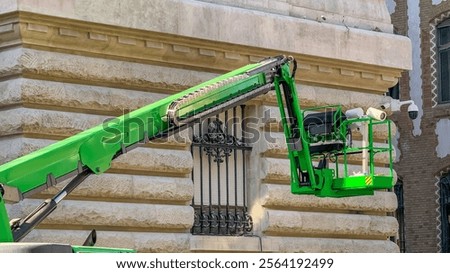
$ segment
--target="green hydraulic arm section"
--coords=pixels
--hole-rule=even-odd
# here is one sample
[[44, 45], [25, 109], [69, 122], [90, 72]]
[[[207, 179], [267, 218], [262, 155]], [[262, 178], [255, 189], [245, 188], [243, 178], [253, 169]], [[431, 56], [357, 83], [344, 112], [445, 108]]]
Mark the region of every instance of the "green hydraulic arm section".
[[[391, 173], [384, 175], [375, 175], [374, 154], [385, 151], [392, 157], [392, 146], [380, 149], [373, 147], [372, 130], [376, 120], [368, 116], [353, 118], [347, 118], [340, 108], [320, 110], [315, 109], [308, 117], [300, 107], [294, 78], [297, 65], [296, 60], [291, 57], [277, 56], [235, 70], [117, 118], [106, 121], [102, 124], [0, 166], [0, 242], [18, 242], [56, 208], [57, 204], [91, 174], [100, 174], [108, 170], [115, 158], [153, 139], [164, 137], [188, 127], [206, 117], [217, 114], [267, 92], [275, 90], [278, 102], [288, 149], [291, 168], [291, 189], [294, 194], [311, 194], [322, 197], [340, 197], [372, 194], [375, 189], [387, 189], [392, 187], [392, 159], [390, 165]], [[17, 202], [70, 178], [73, 179], [58, 194], [47, 200], [27, 217], [10, 221], [4, 202]], [[362, 123], [367, 124], [367, 142], [360, 148], [352, 147], [349, 142], [350, 126]], [[347, 166], [347, 159], [354, 154], [362, 154], [367, 158], [365, 172], [359, 175], [350, 175]], [[74, 248], [86, 252], [91, 252], [89, 246]], [[389, 121], [379, 121], [384, 124], [389, 127]], [[335, 167], [329, 168], [330, 162], [335, 163]], [[343, 163], [345, 170], [338, 170]], [[98, 250], [103, 253], [105, 249]]]

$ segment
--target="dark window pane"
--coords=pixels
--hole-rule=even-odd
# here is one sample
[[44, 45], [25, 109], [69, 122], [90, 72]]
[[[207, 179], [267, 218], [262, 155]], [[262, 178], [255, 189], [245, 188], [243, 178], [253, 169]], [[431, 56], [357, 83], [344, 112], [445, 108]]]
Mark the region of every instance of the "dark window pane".
[[449, 66], [450, 62], [449, 58], [450, 58], [449, 50], [445, 50], [440, 52], [440, 100], [441, 102], [445, 102], [450, 101], [450, 77], [449, 72], [450, 74]]
[[449, 43], [450, 41], [450, 27], [444, 27], [439, 29], [439, 45], [443, 45]]
[[399, 83], [396, 84], [396, 85], [388, 89], [388, 95], [394, 99], [400, 99], [400, 92]]
[[406, 247], [405, 226], [405, 219], [404, 213], [405, 209], [404, 202], [404, 195], [403, 184], [402, 180], [398, 179], [397, 182], [394, 187], [394, 191], [397, 197], [398, 206], [395, 215], [398, 221], [399, 226], [398, 233], [398, 239], [397, 244], [399, 245], [401, 254], [406, 252]]
[[440, 201], [441, 223], [441, 252], [448, 253], [450, 252], [450, 227], [449, 223], [450, 209], [450, 175], [445, 175], [447, 176], [442, 177], [440, 181]]

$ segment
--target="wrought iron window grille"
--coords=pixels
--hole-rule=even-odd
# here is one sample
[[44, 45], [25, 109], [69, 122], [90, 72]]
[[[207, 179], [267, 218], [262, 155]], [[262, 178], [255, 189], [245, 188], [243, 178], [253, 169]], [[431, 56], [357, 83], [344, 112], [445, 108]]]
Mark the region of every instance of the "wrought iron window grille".
[[251, 234], [253, 227], [253, 221], [248, 212], [246, 190], [246, 162], [248, 153], [252, 148], [245, 140], [244, 106], [240, 106], [221, 114], [203, 121], [193, 129], [191, 151], [195, 164], [192, 173], [195, 191], [192, 203], [194, 210], [194, 222], [191, 232], [195, 235], [228, 235], [239, 236]]

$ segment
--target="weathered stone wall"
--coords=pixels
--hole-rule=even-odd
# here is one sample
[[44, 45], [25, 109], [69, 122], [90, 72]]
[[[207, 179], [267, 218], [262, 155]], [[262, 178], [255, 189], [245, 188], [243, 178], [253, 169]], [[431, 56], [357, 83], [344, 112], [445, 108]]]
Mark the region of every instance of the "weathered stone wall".
[[[5, 162], [97, 124], [108, 118], [153, 102], [224, 72], [265, 57], [282, 53], [292, 55], [299, 60], [298, 85], [302, 106], [342, 104], [344, 108], [378, 106], [383, 93], [396, 82], [402, 70], [410, 68], [409, 40], [393, 35], [388, 12], [383, 1], [293, 1], [105, 1], [46, 1], [8, 0], [0, 5], [0, 42], [0, 132], [1, 162]], [[262, 118], [267, 111], [273, 117], [258, 127], [262, 135], [270, 134], [270, 138], [262, 139], [254, 144], [248, 170], [249, 202], [254, 223], [254, 237], [234, 238], [189, 235], [195, 213], [190, 205], [194, 190], [190, 176], [194, 163], [189, 150], [190, 143], [174, 137], [167, 141], [154, 142], [119, 158], [107, 174], [92, 177], [73, 193], [52, 215], [27, 237], [26, 241], [43, 241], [81, 243], [91, 228], [98, 230], [99, 245], [134, 248], [147, 252], [235, 251], [316, 252], [396, 252], [399, 248], [387, 238], [396, 234], [397, 222], [390, 214], [396, 209], [395, 195], [390, 192], [377, 192], [376, 196], [334, 199], [324, 199], [308, 196], [295, 196], [289, 193], [289, 164], [274, 95], [270, 93], [250, 102], [248, 115]], [[51, 189], [28, 200], [8, 207], [12, 217], [22, 216], [42, 199], [56, 192]], [[382, 143], [385, 132], [379, 131], [376, 138]], [[385, 159], [380, 159], [379, 165], [386, 164]]]

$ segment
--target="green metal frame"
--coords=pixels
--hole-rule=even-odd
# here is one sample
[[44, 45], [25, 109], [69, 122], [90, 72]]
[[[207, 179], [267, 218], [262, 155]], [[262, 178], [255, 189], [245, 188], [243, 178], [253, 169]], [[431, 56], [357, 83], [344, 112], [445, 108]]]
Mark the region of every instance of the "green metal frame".
[[[375, 190], [391, 189], [394, 185], [393, 160], [393, 149], [391, 141], [391, 120], [378, 121], [370, 117], [365, 116], [360, 118], [344, 119], [342, 117], [343, 113], [340, 106], [327, 106], [306, 109], [304, 110], [296, 109], [292, 113], [301, 113], [293, 119], [298, 121], [299, 134], [302, 141], [303, 149], [299, 151], [295, 150], [289, 150], [289, 156], [291, 163], [291, 189], [292, 193], [301, 194], [313, 194], [320, 197], [345, 197], [367, 195], [373, 195]], [[303, 125], [304, 113], [308, 111], [318, 111], [331, 108], [335, 111], [333, 125], [333, 131], [329, 134], [320, 138], [310, 135], [305, 129]], [[325, 168], [317, 168], [313, 166], [313, 162], [319, 160], [321, 156], [310, 153], [309, 148], [311, 144], [315, 144], [330, 140], [341, 141], [343, 146], [340, 150], [329, 152], [328, 156], [333, 157], [334, 166]], [[346, 137], [352, 125], [366, 123], [368, 127], [368, 147], [349, 146]], [[368, 156], [368, 173], [362, 173], [350, 174], [348, 168], [350, 164], [348, 160], [348, 154], [361, 154], [363, 150], [367, 150]], [[386, 126], [388, 132], [385, 147], [375, 147], [373, 138], [374, 126], [381, 126]], [[389, 161], [388, 168], [389, 174], [378, 173], [375, 164], [375, 155], [381, 153], [386, 153]], [[311, 174], [311, 167], [314, 174], [310, 180], [310, 185], [300, 185], [298, 176], [299, 170], [306, 170]], [[286, 136], [289, 139], [291, 135], [289, 127], [289, 122], [283, 122]], [[288, 120], [293, 118], [288, 118], [282, 113], [283, 120]], [[339, 170], [342, 165], [344, 170], [343, 175]], [[294, 108], [300, 104], [295, 103]], [[278, 89], [277, 93], [282, 93]], [[336, 122], [339, 118], [341, 122]]]
[[[367, 195], [374, 195], [374, 190], [391, 189], [394, 183], [393, 178], [391, 131], [391, 124], [390, 120], [379, 121], [367, 116], [358, 118], [344, 119], [344, 115], [340, 106], [331, 106], [319, 107], [301, 110], [293, 74], [288, 66], [282, 66], [280, 78], [275, 78], [275, 88], [285, 136], [288, 143], [288, 154], [290, 162], [291, 176], [291, 192], [295, 194], [311, 194], [321, 197], [345, 197]], [[317, 111], [334, 107], [332, 132], [320, 137], [312, 136], [307, 132], [304, 125], [305, 111]], [[318, 156], [310, 152], [311, 145], [332, 140], [342, 142], [342, 149], [335, 151], [330, 151], [329, 155], [335, 157], [335, 168], [324, 167], [318, 168], [313, 165], [313, 160]], [[368, 127], [368, 147], [349, 147], [346, 138], [352, 124], [366, 123]], [[351, 153], [362, 153], [363, 149], [368, 151], [369, 158], [368, 162], [369, 172], [361, 174], [349, 174], [347, 155]], [[374, 148], [373, 125], [387, 125], [388, 135], [386, 148]], [[375, 173], [375, 157], [376, 153], [388, 153], [389, 161], [389, 174], [385, 175]], [[344, 176], [339, 176], [338, 157], [343, 154]]]
[[[88, 171], [98, 175], [109, 169], [114, 158], [151, 139], [163, 136], [177, 128], [187, 126], [205, 116], [217, 113], [275, 88], [282, 120], [283, 128], [288, 144], [289, 158], [291, 166], [291, 191], [295, 194], [312, 194], [323, 197], [338, 197], [373, 194], [373, 190], [392, 188], [392, 149], [390, 141], [387, 150], [373, 147], [372, 127], [378, 123], [369, 118], [344, 120], [339, 127], [333, 127], [333, 134], [327, 135], [325, 139], [315, 139], [308, 135], [303, 125], [304, 113], [301, 109], [295, 83], [296, 61], [291, 57], [279, 56], [264, 60], [259, 63], [248, 65], [198, 85], [122, 116], [114, 119], [0, 166], [0, 189], [7, 190], [8, 194], [0, 194], [0, 242], [13, 242], [15, 239], [12, 233], [7, 212], [5, 208], [5, 200], [17, 202], [36, 192], [41, 191], [67, 178]], [[362, 147], [370, 151], [370, 174], [362, 176], [352, 176], [347, 173], [347, 154], [357, 151], [355, 148], [344, 146], [343, 150], [334, 152], [334, 156], [343, 155], [345, 168], [344, 176], [340, 178], [337, 168], [318, 168], [313, 165], [316, 155], [310, 153], [310, 146], [321, 141], [338, 140], [344, 141], [348, 126], [356, 122], [369, 122], [370, 132], [370, 147]], [[387, 176], [376, 175], [374, 165], [374, 153], [389, 152], [391, 173]], [[74, 247], [74, 251], [87, 252], [129, 252], [130, 250], [104, 248]], [[342, 117], [342, 111], [340, 109], [333, 118], [337, 120]], [[370, 183], [365, 182], [370, 178]]]
[[74, 253], [136, 253], [137, 251], [133, 249], [118, 248], [100, 247], [80, 246], [71, 246]]
[[[394, 176], [393, 169], [393, 149], [391, 141], [391, 121], [389, 120], [377, 121], [369, 117], [365, 117], [344, 121], [343, 128], [350, 126], [352, 124], [364, 122], [368, 124], [368, 133], [369, 139], [367, 147], [345, 147], [342, 152], [343, 158], [344, 174], [341, 178], [339, 175], [335, 178], [334, 187], [339, 190], [365, 189], [371, 191], [378, 189], [389, 189], [393, 187], [393, 180]], [[348, 169], [348, 154], [359, 153], [366, 149], [368, 150], [369, 158], [368, 162], [369, 164], [369, 172], [364, 175], [350, 175]], [[375, 147], [373, 137], [373, 127], [379, 125], [386, 126], [388, 133], [386, 147]], [[389, 174], [376, 174], [375, 155], [380, 153], [388, 153], [389, 165]]]
[[0, 242], [14, 242], [13, 237], [9, 223], [9, 219], [8, 214], [6, 210], [5, 203], [0, 193]]

